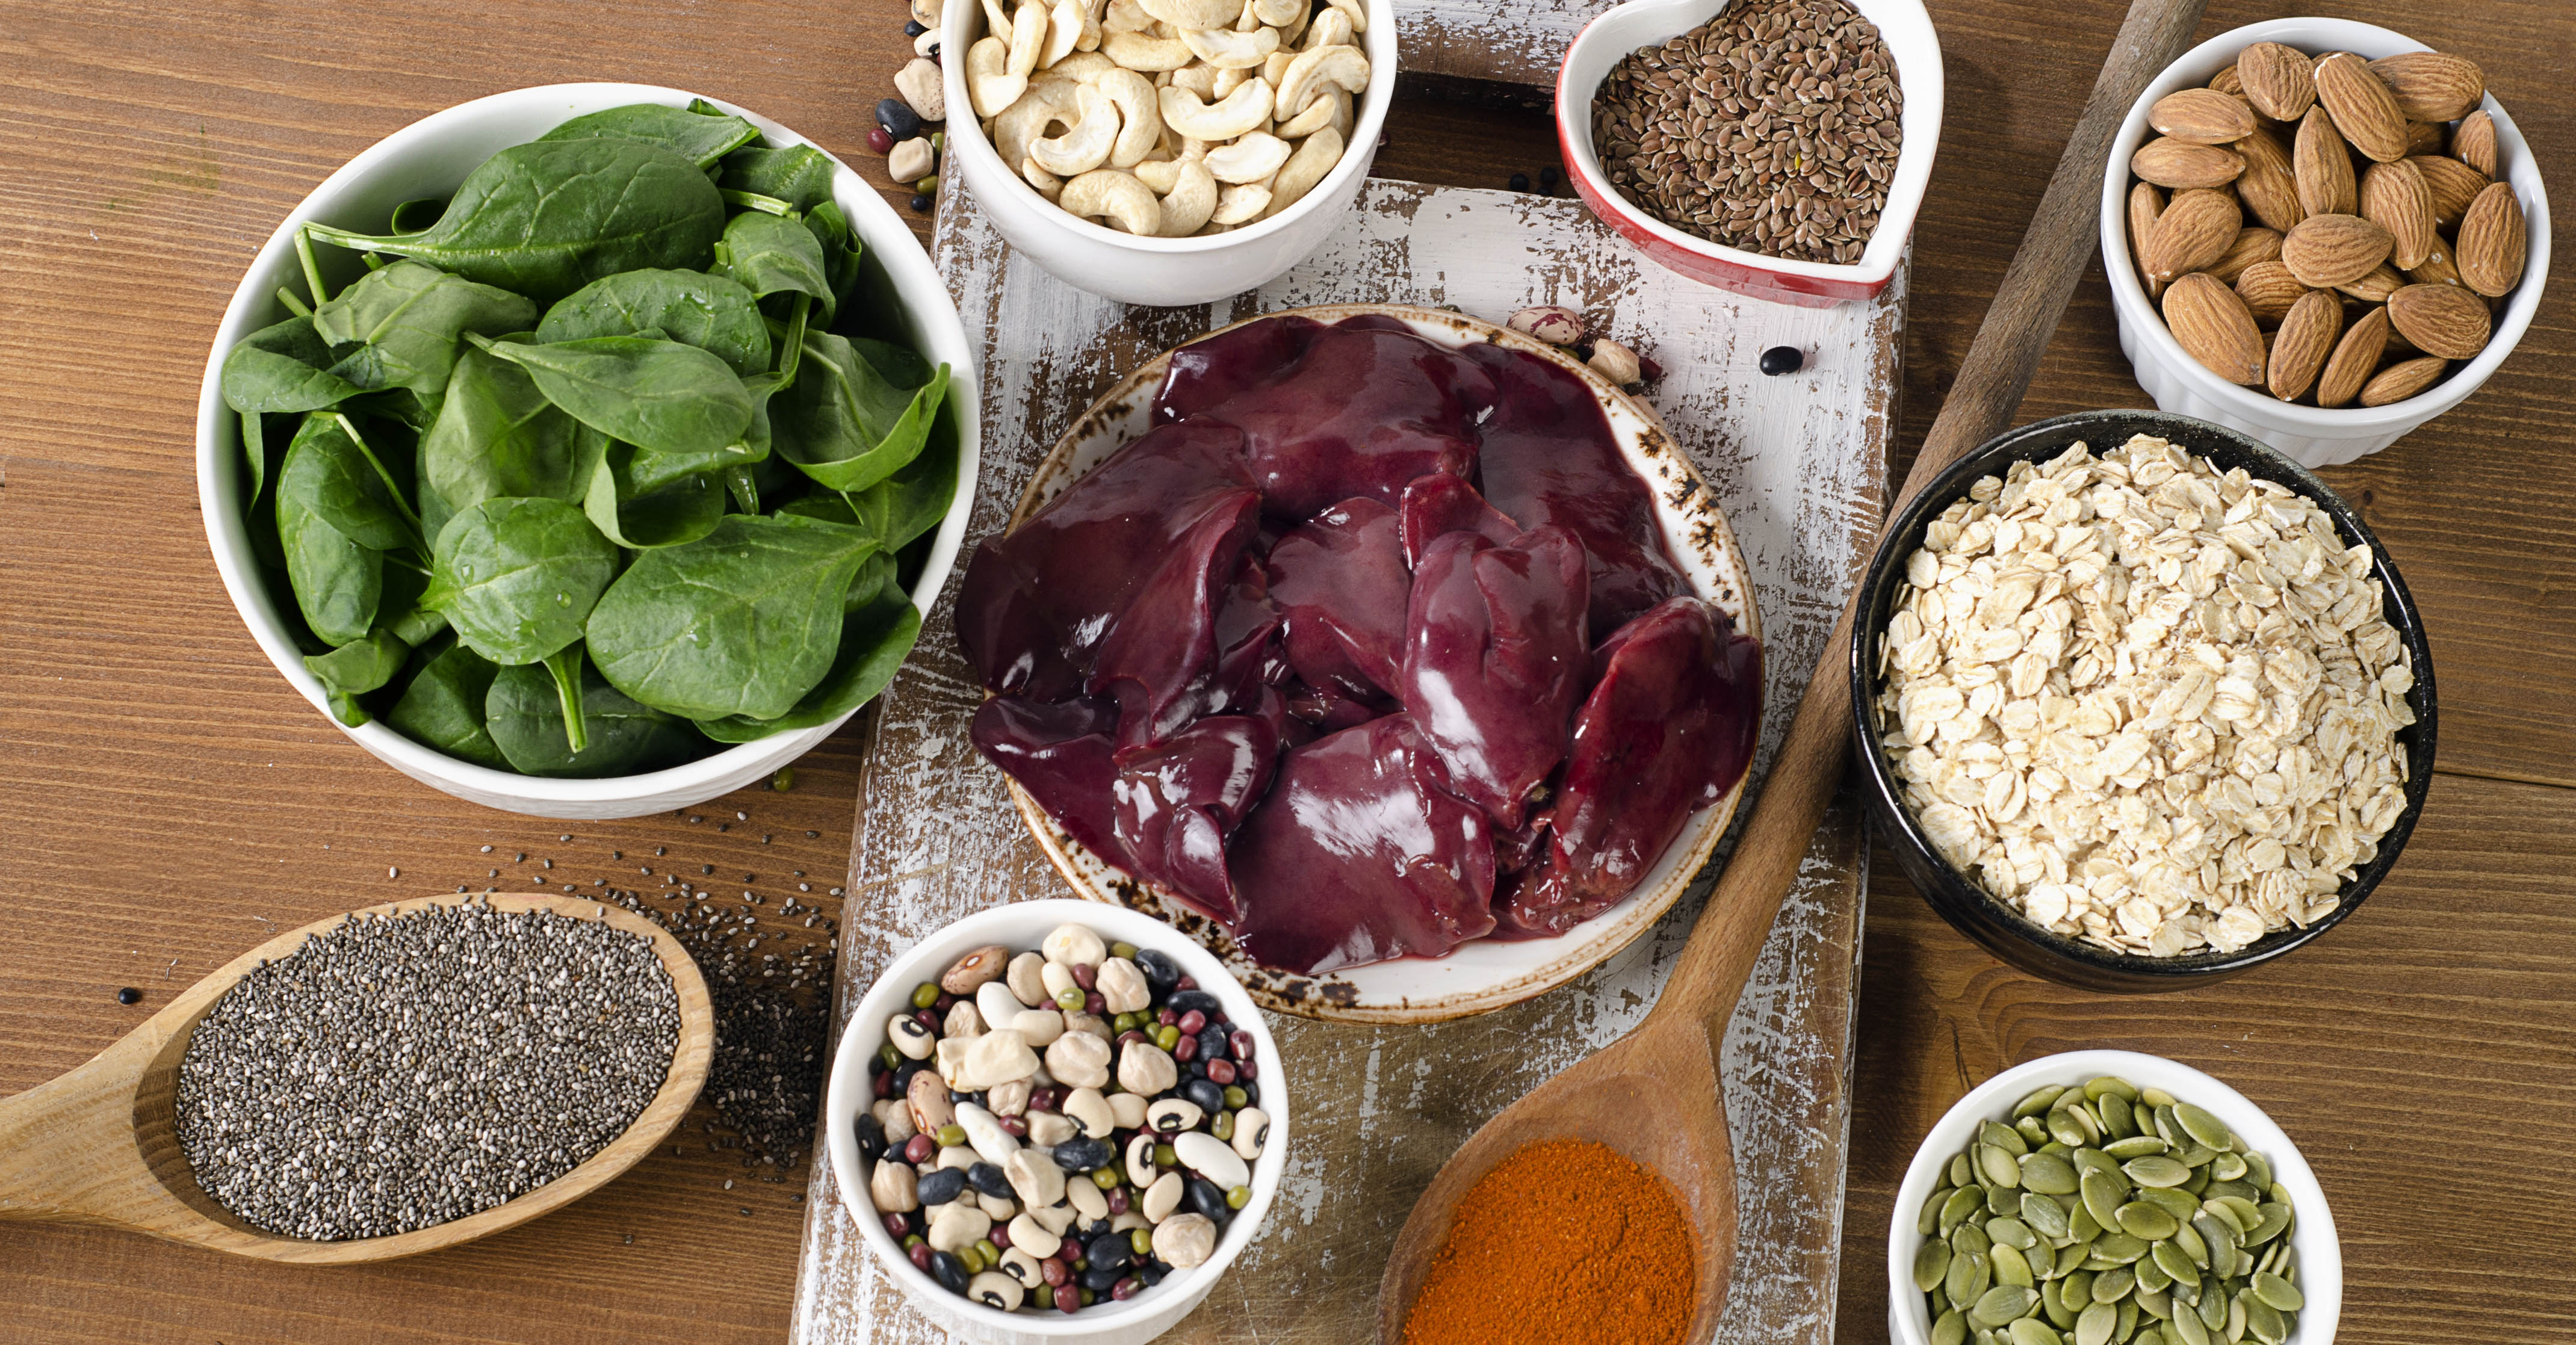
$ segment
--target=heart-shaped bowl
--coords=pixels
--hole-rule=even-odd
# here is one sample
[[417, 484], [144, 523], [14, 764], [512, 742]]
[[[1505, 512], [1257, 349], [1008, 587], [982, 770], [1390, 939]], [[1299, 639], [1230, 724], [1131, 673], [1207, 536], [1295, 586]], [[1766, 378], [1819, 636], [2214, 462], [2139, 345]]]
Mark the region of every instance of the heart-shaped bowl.
[[[1242, 951], [1222, 925], [1085, 847], [1013, 781], [1011, 795], [1040, 845], [1080, 896], [1156, 915], [1206, 947], [1264, 1008], [1305, 1017], [1350, 1022], [1439, 1022], [1504, 1008], [1563, 984], [1616, 954], [1642, 935], [1686, 890], [1707, 862], [1745, 790], [1741, 779], [1723, 798], [1693, 815], [1647, 876], [1618, 905], [1560, 935], [1539, 940], [1474, 940], [1437, 959], [1401, 958], [1310, 976], [1262, 966]], [[1385, 304], [1344, 304], [1295, 309], [1251, 319], [1293, 315], [1328, 323], [1363, 315], [1395, 317], [1424, 338], [1452, 347], [1491, 342], [1540, 356], [1579, 376], [1596, 395], [1628, 465], [1647, 484], [1669, 551], [1697, 595], [1730, 616], [1738, 632], [1760, 638], [1750, 573], [1713, 492], [1651, 412], [1556, 347], [1451, 311]], [[1168, 367], [1168, 351], [1131, 372], [1080, 415], [1034, 472], [1010, 520], [1014, 529], [1094, 467], [1149, 430], [1152, 401]]]

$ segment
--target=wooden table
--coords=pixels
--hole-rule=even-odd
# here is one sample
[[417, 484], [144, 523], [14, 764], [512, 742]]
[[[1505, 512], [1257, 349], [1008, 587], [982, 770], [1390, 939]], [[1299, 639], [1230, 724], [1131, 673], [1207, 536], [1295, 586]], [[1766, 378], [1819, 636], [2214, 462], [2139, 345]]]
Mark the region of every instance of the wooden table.
[[[17, 1091], [86, 1060], [182, 985], [275, 929], [410, 891], [622, 873], [610, 850], [755, 872], [766, 891], [843, 886], [860, 731], [849, 730], [801, 763], [793, 792], [750, 791], [677, 817], [559, 826], [482, 811], [409, 783], [353, 747], [291, 692], [247, 638], [215, 578], [194, 506], [191, 421], [208, 340], [240, 268], [296, 198], [366, 143], [435, 108], [516, 85], [588, 78], [676, 83], [757, 107], [862, 164], [869, 111], [904, 57], [902, 0], [373, 4], [0, 0], [0, 660], [0, 1091]], [[2155, 1050], [2213, 1070], [2267, 1106], [2316, 1164], [2344, 1234], [2347, 1342], [2576, 1339], [2576, 1177], [2576, 719], [2564, 706], [2576, 669], [2576, 342], [2563, 259], [2538, 321], [2500, 373], [2466, 405], [2386, 452], [2329, 473], [2389, 543], [2426, 613], [2441, 681], [2443, 775], [2403, 863], [2359, 918], [2287, 963], [2208, 990], [2144, 1000], [2084, 996], [2007, 971], [1940, 925], [1882, 862], [1869, 905], [1840, 1330], [1847, 1342], [1882, 1338], [1887, 1204], [1917, 1137], [1955, 1095], [2009, 1062], [2084, 1044]], [[776, 1341], [794, 1298], [802, 1181], [766, 1182], [698, 1128], [574, 1208], [468, 1249], [370, 1269], [316, 1272], [243, 1264], [106, 1231], [0, 1226], [0, 1342]], [[1949, 124], [1917, 234], [1906, 370], [1909, 435], [1927, 426], [2118, 22], [2113, 0], [1931, 0], [1949, 58]], [[2564, 0], [2352, 0], [2335, 8], [2480, 60], [2564, 194], [2576, 191], [2576, 117], [2562, 95], [2576, 40]], [[1543, 116], [1416, 95], [1400, 102], [1381, 173], [1484, 187], [1555, 161]], [[2080, 290], [2021, 417], [2137, 403], [2098, 273]], [[2215, 0], [2204, 33], [2291, 10]]]

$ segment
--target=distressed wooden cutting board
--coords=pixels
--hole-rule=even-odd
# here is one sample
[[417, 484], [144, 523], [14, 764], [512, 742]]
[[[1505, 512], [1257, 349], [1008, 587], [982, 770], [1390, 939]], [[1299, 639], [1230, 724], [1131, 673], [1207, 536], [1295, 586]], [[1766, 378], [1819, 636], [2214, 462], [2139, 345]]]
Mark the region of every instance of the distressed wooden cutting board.
[[[1075, 290], [1014, 253], [961, 192], [946, 198], [934, 248], [982, 360], [983, 458], [969, 541], [998, 530], [1051, 443], [1098, 393], [1153, 354], [1243, 316], [1300, 305], [1367, 300], [1448, 306], [1495, 321], [1530, 303], [1563, 303], [1666, 368], [1652, 401], [1718, 494], [1753, 570], [1768, 642], [1765, 744], [1778, 741], [1881, 510], [1904, 298], [1904, 271], [1877, 303], [1815, 310], [1769, 304], [1687, 282], [1647, 262], [1571, 200], [1370, 180], [1345, 225], [1310, 259], [1260, 291], [1195, 309], [1134, 309]], [[1653, 1003], [1696, 915], [1705, 880], [1646, 937], [1575, 983], [1514, 1008], [1435, 1027], [1355, 1027], [1273, 1016], [1295, 1105], [1290, 1177], [1260, 1236], [1202, 1308], [1168, 1339], [1353, 1345], [1370, 1337], [1383, 1258], [1418, 1193], [1465, 1135], [1542, 1079], [1633, 1027]], [[1826, 1342], [1831, 1337], [1841, 1223], [1850, 1051], [1866, 846], [1854, 809], [1838, 805], [1819, 835], [1727, 1033], [1722, 1060], [1739, 1160], [1744, 1235], [1723, 1340], [1750, 1345]], [[966, 734], [981, 691], [957, 650], [945, 601], [881, 703], [859, 801], [840, 961], [842, 1014], [891, 958], [949, 920], [996, 902], [1067, 893]], [[943, 1339], [871, 1261], [827, 1166], [813, 1175], [795, 1337], [815, 1345], [911, 1345]], [[1809, 352], [1804, 373], [1766, 379], [1755, 366], [1763, 348], [1784, 343]]]

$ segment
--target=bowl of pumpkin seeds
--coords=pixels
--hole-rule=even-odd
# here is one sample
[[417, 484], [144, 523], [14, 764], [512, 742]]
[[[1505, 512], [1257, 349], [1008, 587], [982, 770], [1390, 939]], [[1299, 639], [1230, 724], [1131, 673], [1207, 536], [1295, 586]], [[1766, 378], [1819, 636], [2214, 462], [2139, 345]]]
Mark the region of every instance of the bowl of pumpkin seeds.
[[2048, 1056], [2003, 1071], [1956, 1102], [1926, 1137], [1900, 1186], [1889, 1238], [1890, 1338], [1902, 1345], [2324, 1345], [2335, 1335], [2342, 1292], [2336, 1229], [2315, 1175], [2288, 1136], [2244, 1095], [2204, 1072], [2158, 1056], [2096, 1049]]

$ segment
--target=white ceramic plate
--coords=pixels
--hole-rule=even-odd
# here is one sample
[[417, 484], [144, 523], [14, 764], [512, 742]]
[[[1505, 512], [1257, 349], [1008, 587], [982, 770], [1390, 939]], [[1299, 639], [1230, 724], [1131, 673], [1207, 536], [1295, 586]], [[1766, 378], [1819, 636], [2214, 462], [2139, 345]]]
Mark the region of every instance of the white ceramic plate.
[[[525, 88], [453, 106], [396, 131], [340, 167], [295, 208], [251, 261], [213, 340], [200, 395], [197, 434], [199, 504], [220, 575], [248, 629], [279, 671], [323, 717], [369, 752], [413, 779], [469, 801], [512, 812], [562, 819], [622, 818], [693, 805], [765, 778], [830, 736], [847, 718], [738, 745], [664, 771], [601, 779], [546, 779], [486, 768], [439, 753], [377, 722], [347, 729], [329, 716], [324, 688], [311, 673], [263, 577], [242, 518], [243, 470], [237, 417], [222, 402], [221, 361], [241, 337], [287, 316], [274, 294], [280, 285], [303, 288], [292, 239], [308, 219], [362, 230], [380, 228], [403, 200], [449, 194], [473, 168], [501, 149], [527, 142], [575, 116], [636, 102], [683, 106], [699, 95], [659, 86], [587, 82]], [[835, 160], [833, 194], [864, 243], [864, 253], [901, 305], [903, 326], [926, 358], [952, 366], [945, 418], [956, 426], [959, 443], [958, 487], [912, 595], [925, 617], [954, 563], [974, 496], [980, 449], [977, 368], [944, 283], [903, 220], [853, 171]], [[747, 109], [716, 103], [756, 125], [773, 147], [811, 144], [804, 137]]]
[[[1524, 941], [1476, 940], [1439, 959], [1402, 958], [1311, 977], [1260, 966], [1240, 950], [1223, 926], [1083, 847], [1013, 781], [1013, 799], [1044, 850], [1081, 896], [1152, 913], [1207, 947], [1263, 1006], [1286, 1014], [1349, 1022], [1437, 1022], [1489, 1011], [1534, 997], [1587, 971], [1626, 947], [1668, 909], [1706, 862], [1744, 792], [1741, 780], [1723, 799], [1694, 815], [1644, 881], [1617, 906], [1557, 937]], [[1486, 341], [1539, 355], [1579, 375], [1597, 395], [1626, 461], [1649, 486], [1668, 550], [1698, 595], [1729, 615], [1740, 633], [1761, 637], [1749, 572], [1715, 497], [1682, 451], [1643, 407], [1557, 348], [1453, 312], [1394, 305], [1348, 304], [1286, 310], [1327, 323], [1368, 313], [1398, 318], [1424, 337], [1453, 348]], [[1081, 415], [1035, 471], [1011, 519], [1014, 528], [1095, 466], [1149, 430], [1150, 404], [1167, 368], [1168, 352], [1131, 372]]]

